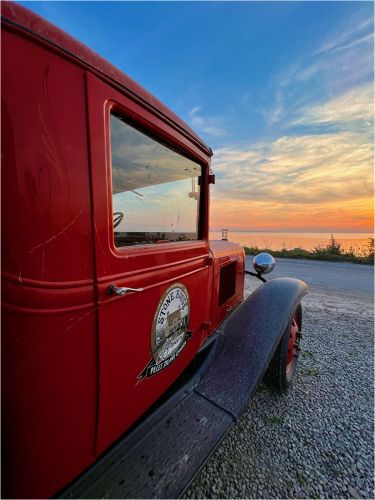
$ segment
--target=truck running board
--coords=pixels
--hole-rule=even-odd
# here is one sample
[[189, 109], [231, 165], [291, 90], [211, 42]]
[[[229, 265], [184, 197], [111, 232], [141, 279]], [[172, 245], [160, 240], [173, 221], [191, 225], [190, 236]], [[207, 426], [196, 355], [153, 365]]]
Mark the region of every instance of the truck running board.
[[[307, 290], [307, 286], [301, 281], [288, 278], [272, 280], [261, 286], [236, 309], [214, 335], [198, 357], [168, 392], [168, 398], [151, 411], [92, 467], [60, 494], [59, 498], [177, 498], [182, 495], [196, 474], [204, 464], [239, 416], [261, 380], [282, 335], [295, 308]], [[271, 312], [268, 305], [273, 304]]]

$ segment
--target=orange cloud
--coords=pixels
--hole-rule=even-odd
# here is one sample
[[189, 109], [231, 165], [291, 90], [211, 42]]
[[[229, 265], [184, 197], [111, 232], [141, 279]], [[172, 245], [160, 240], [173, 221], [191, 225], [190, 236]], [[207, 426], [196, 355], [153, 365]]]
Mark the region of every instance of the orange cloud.
[[231, 230], [294, 231], [350, 232], [354, 231], [367, 233], [371, 233], [373, 228], [373, 200], [364, 199], [354, 201], [340, 206], [336, 202], [326, 203], [322, 205], [317, 204], [309, 205], [285, 205], [281, 203], [251, 201], [241, 200], [234, 202], [226, 201], [224, 204], [218, 200], [214, 200], [211, 206], [211, 225], [213, 230], [227, 227]]

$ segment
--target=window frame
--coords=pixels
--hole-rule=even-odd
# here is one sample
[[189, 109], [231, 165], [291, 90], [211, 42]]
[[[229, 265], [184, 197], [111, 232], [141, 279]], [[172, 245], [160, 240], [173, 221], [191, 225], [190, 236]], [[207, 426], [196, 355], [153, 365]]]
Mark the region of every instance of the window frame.
[[[143, 117], [115, 101], [109, 100], [106, 104], [105, 108], [106, 136], [109, 180], [108, 185], [109, 190], [108, 197], [108, 209], [110, 216], [110, 244], [111, 252], [119, 257], [141, 251], [144, 253], [158, 253], [164, 250], [186, 246], [201, 246], [208, 243], [208, 191], [207, 184], [208, 168], [200, 157], [196, 156], [186, 149], [183, 144], [177, 141], [175, 136], [168, 134], [165, 130], [158, 127], [157, 124], [143, 119]], [[116, 246], [115, 241], [113, 223], [113, 189], [112, 166], [111, 120], [111, 115], [114, 115], [123, 120], [125, 124], [129, 125], [156, 142], [168, 148], [200, 166], [201, 170], [200, 183], [200, 189], [197, 218], [197, 230], [198, 238], [194, 240], [180, 241], [168, 241], [161, 243], [153, 243], [134, 245], [126, 245], [119, 247]], [[207, 223], [205, 224], [207, 215]]]

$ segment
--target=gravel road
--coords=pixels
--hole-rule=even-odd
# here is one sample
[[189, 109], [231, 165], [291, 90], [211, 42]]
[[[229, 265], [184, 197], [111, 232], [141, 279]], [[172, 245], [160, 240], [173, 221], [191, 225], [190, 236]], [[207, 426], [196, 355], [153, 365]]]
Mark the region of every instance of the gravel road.
[[[286, 395], [275, 395], [262, 384], [241, 417], [186, 492], [186, 498], [374, 498], [374, 456], [373, 331], [373, 267], [352, 264], [277, 259], [276, 269], [269, 277], [287, 276], [298, 277], [309, 283], [310, 291], [303, 301], [304, 313], [302, 352], [293, 386]], [[261, 283], [248, 275], [245, 283], [247, 295]], [[247, 269], [251, 269], [251, 259], [247, 258]]]

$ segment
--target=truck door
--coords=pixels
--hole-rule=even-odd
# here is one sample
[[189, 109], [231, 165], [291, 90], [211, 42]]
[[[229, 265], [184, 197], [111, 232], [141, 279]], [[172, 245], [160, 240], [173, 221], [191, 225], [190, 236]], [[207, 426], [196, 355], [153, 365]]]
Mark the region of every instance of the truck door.
[[206, 190], [209, 158], [172, 126], [166, 123], [154, 113], [113, 89], [92, 75], [87, 76], [89, 139], [92, 175], [91, 179], [97, 303], [98, 367], [98, 429], [96, 452], [100, 453], [143, 414], [177, 378], [192, 359], [204, 340], [209, 313], [210, 274], [207, 233], [208, 194]]

